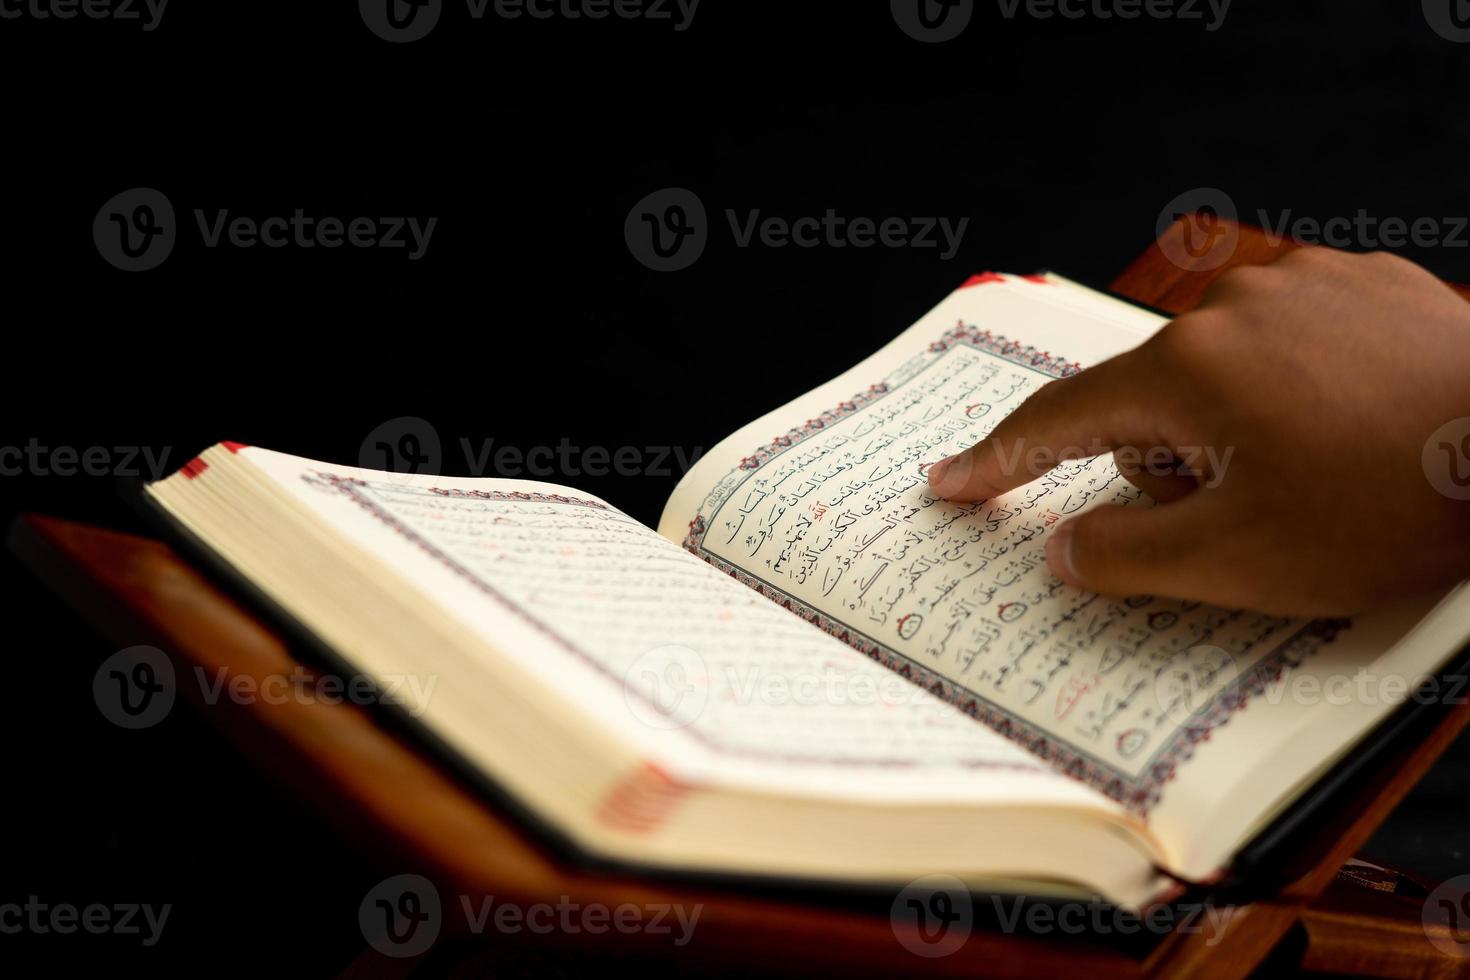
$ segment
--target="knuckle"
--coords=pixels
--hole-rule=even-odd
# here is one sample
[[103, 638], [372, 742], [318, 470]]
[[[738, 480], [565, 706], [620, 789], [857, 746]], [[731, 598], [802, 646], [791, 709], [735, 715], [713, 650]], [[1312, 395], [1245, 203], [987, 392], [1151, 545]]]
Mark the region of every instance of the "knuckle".
[[1144, 347], [1169, 365], [1181, 365], [1191, 362], [1202, 348], [1208, 336], [1220, 326], [1220, 318], [1206, 312], [1197, 312], [1184, 315], [1166, 324], [1145, 343]]
[[1275, 264], [1284, 268], [1305, 267], [1321, 267], [1338, 265], [1347, 254], [1332, 248], [1313, 245], [1302, 245], [1293, 249], [1280, 259]]
[[1279, 279], [1279, 274], [1270, 267], [1261, 265], [1240, 265], [1226, 270], [1216, 279], [1213, 285], [1221, 292], [1231, 292], [1254, 291], [1271, 286]]
[[1362, 258], [1380, 273], [1402, 277], [1407, 276], [1428, 275], [1426, 270], [1411, 261], [1391, 252], [1380, 250], [1364, 254]]
[[[1309, 277], [1310, 284], [1339, 288], [1343, 283], [1367, 277], [1379, 280], [1402, 280], [1418, 275], [1430, 276], [1427, 272], [1414, 263], [1392, 252], [1381, 250], [1359, 253], [1349, 252], [1327, 247], [1316, 246], [1297, 249], [1276, 263], [1295, 276]], [[1301, 282], [1292, 283], [1292, 288], [1299, 288]]]
[[1224, 306], [1236, 306], [1250, 302], [1253, 298], [1272, 294], [1283, 278], [1281, 271], [1268, 266], [1254, 265], [1243, 265], [1225, 270], [1210, 283], [1200, 305], [1202, 311]]

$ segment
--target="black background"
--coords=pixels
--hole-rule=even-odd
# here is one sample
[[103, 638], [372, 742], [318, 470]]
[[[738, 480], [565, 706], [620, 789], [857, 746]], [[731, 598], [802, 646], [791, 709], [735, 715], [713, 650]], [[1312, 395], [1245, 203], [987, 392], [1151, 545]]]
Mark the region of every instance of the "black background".
[[[704, 1], [686, 31], [667, 21], [473, 20], [453, 1], [428, 38], [395, 46], [371, 34], [353, 3], [174, 3], [151, 33], [134, 21], [0, 19], [3, 92], [5, 365], [0, 446], [149, 448], [175, 469], [207, 444], [226, 438], [338, 462], [358, 463], [370, 431], [401, 416], [424, 418], [440, 437], [444, 472], [470, 472], [460, 445], [700, 448], [845, 368], [909, 324], [973, 271], [1053, 268], [1103, 286], [1152, 239], [1161, 208], [1193, 187], [1223, 188], [1243, 216], [1450, 218], [1470, 214], [1467, 46], [1439, 37], [1416, 2], [1236, 1], [1218, 31], [1199, 21], [1005, 18], [987, 1], [961, 38], [930, 46], [904, 35], [885, 4]], [[145, 733], [120, 732], [99, 716], [89, 694], [92, 671], [110, 651], [7, 557], [0, 564], [12, 644], [4, 738], [10, 789], [0, 873], [5, 893], [64, 902], [172, 902], [174, 914], [156, 949], [122, 937], [0, 937], [0, 946], [50, 957], [176, 968], [203, 950], [211, 968], [246, 971], [279, 963], [312, 976], [337, 969], [356, 952], [356, 900], [389, 869], [334, 839], [182, 712]], [[404, 250], [204, 247], [194, 209], [240, 216], [436, 217], [425, 257], [409, 262]], [[724, 214], [844, 216], [970, 219], [959, 255], [945, 262], [936, 249], [736, 247]], [[711, 215], [710, 247], [690, 269], [659, 274], [636, 262], [624, 240], [624, 218], [644, 195], [672, 185], [696, 191]], [[157, 270], [125, 274], [102, 259], [91, 223], [109, 197], [136, 186], [162, 190], [178, 215], [178, 245]], [[1444, 765], [1375, 847], [1435, 878], [1464, 872], [1464, 832], [1452, 833], [1457, 767]], [[137, 526], [107, 477], [61, 476], [31, 468], [0, 480], [0, 517], [32, 509], [119, 527]], [[558, 477], [653, 523], [679, 473]], [[1470, 282], [1470, 248], [1400, 248], [1442, 277]]]

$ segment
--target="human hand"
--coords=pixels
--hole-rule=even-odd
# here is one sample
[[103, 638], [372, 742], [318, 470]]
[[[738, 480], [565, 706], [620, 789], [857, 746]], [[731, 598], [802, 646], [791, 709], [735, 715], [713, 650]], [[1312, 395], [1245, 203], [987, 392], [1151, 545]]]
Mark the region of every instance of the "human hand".
[[1453, 420], [1470, 415], [1470, 305], [1422, 268], [1387, 254], [1358, 255], [1303, 247], [1270, 266], [1233, 269], [1215, 282], [1200, 307], [1168, 324], [1140, 347], [1038, 390], [978, 445], [931, 467], [927, 477], [935, 494], [956, 501], [984, 500], [1025, 484], [1086, 446], [1112, 451], [1123, 475], [1161, 504], [1154, 508], [1101, 506], [1057, 526], [1046, 541], [1046, 556], [1053, 573], [1072, 586], [1111, 595], [1154, 594], [1299, 616], [1351, 614], [1388, 600], [1445, 588], [1470, 575], [1470, 502], [1441, 494], [1427, 478], [1421, 455], [1431, 434]]

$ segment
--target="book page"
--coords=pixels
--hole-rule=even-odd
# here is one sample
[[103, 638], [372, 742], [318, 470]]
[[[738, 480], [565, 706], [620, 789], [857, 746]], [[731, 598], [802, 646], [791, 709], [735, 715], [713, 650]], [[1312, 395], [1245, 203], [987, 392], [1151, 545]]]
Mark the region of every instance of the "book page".
[[[1043, 800], [1102, 809], [1111, 805], [1061, 778], [1004, 739], [975, 725], [944, 701], [901, 681], [824, 632], [768, 602], [608, 504], [570, 488], [529, 482], [400, 475], [315, 463], [253, 447], [239, 453], [319, 519], [520, 667], [589, 724], [598, 724], [683, 781], [865, 798], [993, 803]], [[441, 686], [475, 685], [476, 676], [443, 677]]]
[[[939, 695], [1041, 759], [1147, 819], [1168, 844], [1179, 867], [1207, 875], [1261, 808], [1314, 766], [1304, 754], [1241, 791], [1280, 739], [1298, 730], [1309, 713], [1286, 703], [1239, 713], [1268, 684], [1308, 664], [1369, 662], [1405, 633], [1432, 603], [1410, 604], [1355, 630], [1347, 621], [1300, 621], [1147, 596], [1109, 597], [1070, 589], [1049, 573], [1044, 558], [1045, 537], [1062, 521], [1095, 506], [1148, 507], [1153, 503], [1123, 478], [1107, 454], [1068, 462], [1013, 493], [978, 503], [950, 504], [928, 492], [926, 466], [978, 441], [1038, 387], [1134, 346], [1165, 320], [1110, 299], [1088, 303], [1086, 291], [1071, 285], [989, 275], [955, 293], [895, 341], [851, 371], [744, 429], [712, 450], [680, 485], [664, 512], [660, 532], [752, 588], [817, 621], [838, 638]], [[1326, 728], [1328, 743], [1370, 723], [1366, 714], [1338, 712]], [[1200, 745], [1207, 740], [1234, 746], [1200, 767]], [[1207, 821], [1216, 847], [1195, 848]]]

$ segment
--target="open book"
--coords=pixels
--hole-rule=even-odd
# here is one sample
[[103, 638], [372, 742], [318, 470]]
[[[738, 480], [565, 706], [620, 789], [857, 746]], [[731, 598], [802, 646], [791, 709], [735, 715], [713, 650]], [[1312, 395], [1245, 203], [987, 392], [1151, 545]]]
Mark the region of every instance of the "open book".
[[1135, 345], [1165, 322], [1160, 317], [1059, 278], [979, 275], [861, 365], [727, 437], [684, 477], [654, 531], [579, 489], [532, 482], [389, 473], [326, 464], [226, 442], [145, 492], [183, 530], [415, 718], [426, 732], [586, 856], [651, 868], [863, 884], [904, 883], [933, 871], [958, 875], [979, 890], [1098, 895], [1130, 908], [1169, 898], [1176, 879], [1210, 881], [1262, 827], [1336, 764], [1470, 638], [1470, 592], [1462, 588], [1346, 621], [1298, 621], [1153, 597], [1109, 597], [1068, 589], [1046, 570], [1043, 542], [1058, 522], [1091, 506], [1151, 506], [1106, 457], [1071, 462], [1001, 498], [955, 506], [928, 493], [925, 466], [979, 440], [1036, 388]]

